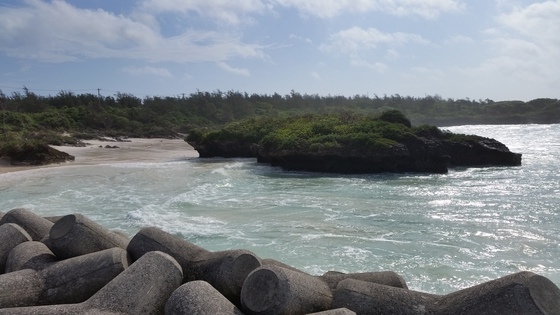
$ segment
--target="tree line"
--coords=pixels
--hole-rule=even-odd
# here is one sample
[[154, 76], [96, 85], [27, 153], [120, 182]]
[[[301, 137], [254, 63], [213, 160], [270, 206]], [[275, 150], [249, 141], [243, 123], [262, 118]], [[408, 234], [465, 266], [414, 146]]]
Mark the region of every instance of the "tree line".
[[101, 134], [109, 136], [156, 137], [174, 137], [202, 127], [218, 127], [234, 121], [257, 116], [282, 117], [315, 113], [334, 113], [349, 112], [367, 114], [396, 109], [408, 116], [414, 125], [429, 124], [441, 126], [468, 124], [560, 123], [560, 103], [559, 99], [541, 98], [528, 101], [503, 101], [442, 98], [437, 95], [421, 97], [394, 95], [373, 96], [359, 95], [354, 96], [303, 94], [293, 91], [285, 95], [275, 94], [252, 94], [236, 91], [195, 92], [187, 95], [169, 96], [149, 96], [141, 98], [131, 94], [118, 92], [107, 97], [90, 93], [78, 94], [68, 91], [61, 91], [55, 95], [41, 96], [24, 87], [23, 92], [17, 92], [7, 95], [0, 90], [1, 129], [3, 134], [27, 132], [60, 132]]

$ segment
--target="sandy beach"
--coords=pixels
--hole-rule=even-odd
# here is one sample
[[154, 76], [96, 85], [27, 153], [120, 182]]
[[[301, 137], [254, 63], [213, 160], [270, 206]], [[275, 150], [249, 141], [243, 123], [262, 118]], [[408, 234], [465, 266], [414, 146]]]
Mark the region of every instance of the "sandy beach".
[[[38, 168], [55, 167], [62, 167], [70, 165], [92, 165], [108, 163], [152, 162], [152, 163], [171, 161], [187, 158], [198, 157], [198, 153], [187, 143], [182, 139], [163, 139], [157, 138], [149, 139], [129, 138], [130, 142], [117, 142], [94, 140], [83, 141], [87, 144], [85, 147], [51, 146], [76, 157], [73, 162], [41, 166], [12, 166], [6, 161], [0, 159], [0, 173], [14, 172]], [[116, 146], [119, 148], [106, 148], [106, 146]]]

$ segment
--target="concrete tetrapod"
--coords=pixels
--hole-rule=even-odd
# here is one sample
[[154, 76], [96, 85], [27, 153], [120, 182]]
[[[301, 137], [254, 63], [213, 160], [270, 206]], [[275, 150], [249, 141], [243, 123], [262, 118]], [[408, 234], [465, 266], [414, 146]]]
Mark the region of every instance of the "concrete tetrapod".
[[346, 307], [360, 315], [379, 314], [432, 314], [436, 315], [451, 314], [473, 315], [498, 314], [518, 315], [539, 314], [547, 315], [560, 314], [560, 289], [545, 277], [529, 272], [520, 272], [445, 295], [436, 295], [390, 287], [358, 280], [348, 279], [340, 282], [334, 295], [333, 307]]
[[[357, 273], [352, 273], [348, 274], [335, 271], [329, 271], [320, 276], [313, 276], [325, 282], [329, 286], [331, 290], [335, 290], [339, 282], [349, 278], [391, 286], [408, 289], [408, 287], [403, 277], [392, 271], [371, 272]], [[299, 272], [309, 276], [311, 275], [303, 271], [276, 260], [268, 258], [262, 260], [263, 266], [273, 265]]]
[[176, 288], [180, 287], [183, 276], [181, 268], [173, 258], [166, 254], [159, 252], [149, 252], [120, 274], [85, 302], [77, 304], [55, 305], [0, 309], [0, 315], [122, 315], [148, 315], [163, 314], [166, 301]]
[[165, 315], [189, 315], [193, 314], [202, 315], [244, 315], [238, 308], [207, 282], [200, 280], [185, 283], [176, 290], [173, 293], [167, 302], [165, 308]]
[[7, 273], [0, 276], [0, 308], [53, 304], [62, 304], [83, 302], [89, 298], [127, 268], [129, 263], [127, 252], [119, 248], [114, 248], [53, 263], [39, 271], [28, 269]]
[[317, 278], [301, 272], [273, 265], [268, 265], [257, 268], [246, 279], [241, 292], [241, 301], [242, 311], [247, 314], [254, 315], [280, 315], [303, 314], [327, 310], [330, 308], [333, 296], [329, 287], [324, 281]]
[[313, 276], [303, 271], [277, 260], [269, 258], [262, 259], [263, 266], [276, 266], [295, 271], [300, 272], [311, 277], [316, 277], [327, 284], [331, 290], [335, 290], [339, 282], [345, 279], [354, 279], [382, 284], [404, 289], [408, 289], [406, 282], [400, 275], [393, 271], [379, 271], [355, 273], [346, 273], [335, 271], [328, 271], [320, 276]]
[[42, 239], [49, 234], [49, 232], [53, 225], [53, 223], [47, 220], [42, 217], [37, 215], [30, 210], [25, 208], [17, 208], [9, 211], [4, 215], [0, 221], [0, 225], [7, 223], [13, 223], [17, 224], [23, 228], [31, 236], [33, 241], [38, 241]]
[[6, 268], [7, 261], [10, 251], [18, 245], [24, 242], [27, 242], [32, 240], [31, 236], [22, 228], [18, 225], [13, 223], [8, 223], [0, 225], [0, 274], [3, 274]]
[[24, 269], [40, 270], [45, 268], [58, 260], [52, 251], [43, 243], [35, 241], [28, 241], [18, 245], [11, 250], [8, 256], [6, 264], [6, 273], [12, 272]]
[[356, 313], [352, 311], [345, 308], [337, 308], [339, 309], [335, 309], [319, 312], [305, 314], [308, 315], [356, 315]]
[[49, 247], [60, 259], [64, 259], [78, 256], [115, 247], [126, 249], [129, 240], [121, 235], [115, 233], [80, 214], [71, 214], [63, 217], [56, 222], [52, 227], [50, 231], [48, 240], [46, 242]]
[[162, 251], [174, 257], [181, 266], [184, 274], [184, 278], [183, 282], [198, 280], [203, 280], [209, 283], [235, 305], [239, 305], [239, 301], [241, 292], [242, 285], [249, 273], [261, 265], [260, 259], [253, 253], [247, 250], [234, 250], [211, 252], [187, 241], [153, 227], [148, 227], [140, 230], [131, 240], [127, 249], [133, 259], [138, 259], [147, 252], [154, 251]]
[[335, 290], [339, 282], [346, 279], [353, 279], [385, 285], [405, 289], [409, 289], [403, 277], [395, 272], [391, 271], [370, 272], [358, 273], [352, 273], [348, 274], [340, 272], [332, 271], [327, 271], [329, 272], [317, 277], [319, 278], [327, 283], [331, 289], [331, 290]]

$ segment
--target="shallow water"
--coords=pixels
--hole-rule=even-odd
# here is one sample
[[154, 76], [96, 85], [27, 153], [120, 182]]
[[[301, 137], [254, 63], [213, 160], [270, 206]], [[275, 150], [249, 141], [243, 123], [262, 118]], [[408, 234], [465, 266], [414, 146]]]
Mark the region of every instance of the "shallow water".
[[210, 250], [245, 248], [264, 258], [274, 258], [314, 274], [335, 270], [349, 272], [392, 270], [402, 275], [412, 289], [440, 294], [450, 292], [522, 270], [529, 270], [546, 276], [560, 286], [560, 177], [557, 164], [560, 158], [560, 125], [510, 125], [504, 126], [464, 126], [447, 128], [452, 131], [482, 135], [503, 141], [512, 151], [523, 153], [523, 166], [455, 169], [444, 175], [393, 174], [371, 175], [335, 175], [285, 171], [257, 163], [252, 159], [207, 159], [189, 158], [159, 163], [133, 163], [45, 168], [0, 175], [0, 210], [5, 211], [18, 207], [27, 207], [44, 216], [80, 212], [109, 228], [122, 230], [132, 236], [143, 226], [157, 226]]

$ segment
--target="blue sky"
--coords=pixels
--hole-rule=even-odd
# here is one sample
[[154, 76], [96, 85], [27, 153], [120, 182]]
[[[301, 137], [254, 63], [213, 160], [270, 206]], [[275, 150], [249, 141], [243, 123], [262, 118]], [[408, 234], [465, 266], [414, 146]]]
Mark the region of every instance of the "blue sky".
[[230, 90], [262, 94], [288, 94], [292, 90], [302, 93], [325, 95], [398, 95], [419, 97], [437, 94], [445, 98], [459, 98], [527, 101], [539, 97], [560, 98], [560, 1], [492, 0], [161, 0], [51, 0], [4, 0], [0, 5], [0, 89], [6, 94], [22, 90], [23, 85], [38, 94], [55, 95], [61, 90], [79, 93], [97, 93], [98, 87], [102, 94], [131, 93], [140, 96], [171, 96], [201, 91]]

